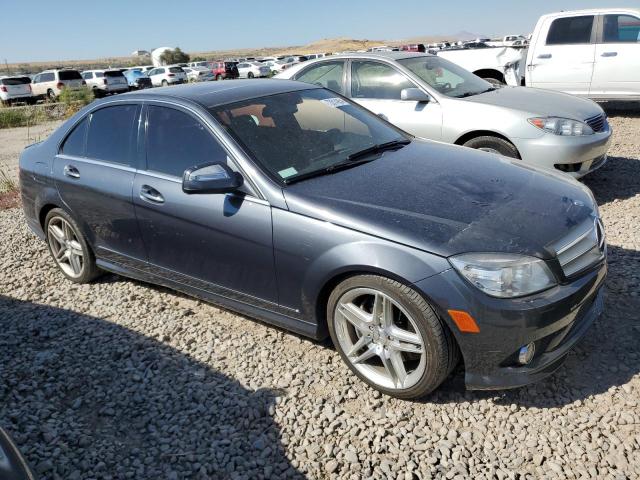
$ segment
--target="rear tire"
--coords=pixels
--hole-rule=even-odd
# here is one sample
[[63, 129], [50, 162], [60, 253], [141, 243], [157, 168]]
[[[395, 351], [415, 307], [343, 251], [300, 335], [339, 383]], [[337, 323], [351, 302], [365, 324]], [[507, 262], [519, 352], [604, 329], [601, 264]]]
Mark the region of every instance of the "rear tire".
[[67, 212], [59, 208], [54, 208], [47, 214], [44, 224], [44, 230], [50, 254], [63, 275], [69, 280], [75, 283], [87, 283], [99, 276], [101, 272], [96, 264], [94, 255], [85, 238], [82, 234], [79, 225]]
[[49, 101], [54, 102], [56, 101], [56, 96], [53, 90], [49, 89], [47, 92], [46, 96]]
[[167, 80], [162, 80], [161, 84], [163, 87], [167, 87], [168, 85], [168, 84]]
[[252, 79], [254, 78], [254, 74], [251, 72], [250, 71], [247, 75], [247, 78]]
[[493, 136], [479, 136], [464, 143], [463, 145], [467, 147], [477, 149], [511, 158], [519, 159], [521, 158], [516, 147], [510, 142], [504, 139]]
[[218, 81], [219, 81], [223, 80], [222, 75], [218, 74], [215, 76], [215, 80]]
[[[437, 388], [451, 372], [459, 360], [459, 350], [448, 327], [443, 324], [427, 301], [418, 293], [406, 285], [388, 278], [374, 275], [359, 275], [350, 278], [339, 284], [330, 295], [327, 305], [327, 318], [330, 335], [336, 348], [343, 360], [362, 381], [385, 394], [398, 398], [411, 399], [425, 396]], [[354, 311], [356, 320], [354, 324], [349, 318], [353, 318]]]

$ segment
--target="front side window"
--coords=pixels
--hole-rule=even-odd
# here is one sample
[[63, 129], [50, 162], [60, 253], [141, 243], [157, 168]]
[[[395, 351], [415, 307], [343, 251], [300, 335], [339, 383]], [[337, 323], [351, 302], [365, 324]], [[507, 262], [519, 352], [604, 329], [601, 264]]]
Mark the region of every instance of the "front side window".
[[640, 43], [640, 19], [629, 15], [604, 15], [603, 42], [606, 43]]
[[67, 155], [80, 157], [85, 155], [84, 154], [85, 141], [88, 123], [88, 117], [85, 117], [79, 124], [75, 126], [71, 133], [67, 137], [61, 149], [60, 153]]
[[359, 107], [327, 90], [318, 88], [300, 91], [283, 93], [210, 108], [212, 115], [245, 150], [267, 174], [284, 183], [295, 181], [350, 161], [348, 156], [374, 146], [391, 142], [408, 142], [407, 137], [372, 113]]
[[82, 74], [83, 79], [88, 80], [86, 79], [91, 79], [93, 77], [93, 73], [89, 72], [86, 72]]
[[416, 86], [402, 74], [391, 66], [377, 62], [369, 61], [353, 61], [351, 69], [351, 95], [353, 98], [374, 99], [401, 100], [401, 91], [406, 88], [411, 88]]
[[343, 76], [344, 70], [344, 62], [340, 61], [334, 61], [320, 64], [309, 68], [296, 77], [296, 80], [324, 87], [339, 93], [343, 94], [344, 92]]
[[90, 158], [125, 165], [134, 165], [134, 159], [137, 134], [137, 123], [139, 106], [134, 104], [120, 105], [103, 108], [92, 113], [87, 139], [86, 156]]
[[222, 162], [226, 161], [227, 154], [210, 132], [198, 119], [177, 109], [155, 106], [150, 106], [148, 110], [146, 150], [147, 170], [174, 176], [181, 177], [186, 169], [198, 165], [215, 161]]
[[583, 44], [587, 44], [591, 43], [591, 36], [594, 19], [594, 16], [576, 16], [574, 17], [559, 18], [554, 20], [551, 25], [547, 36], [546, 43], [548, 45]]
[[488, 91], [493, 88], [489, 83], [477, 76], [453, 63], [440, 57], [423, 55], [398, 60], [398, 63], [409, 70], [432, 88], [440, 93], [451, 97], [460, 98], [467, 97]]

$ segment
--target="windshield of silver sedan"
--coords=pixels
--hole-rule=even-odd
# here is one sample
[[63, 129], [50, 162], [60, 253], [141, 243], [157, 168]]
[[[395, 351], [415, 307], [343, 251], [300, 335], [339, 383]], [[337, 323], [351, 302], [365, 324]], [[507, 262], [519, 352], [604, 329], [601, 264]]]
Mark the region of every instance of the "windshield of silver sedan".
[[410, 137], [383, 121], [375, 115], [328, 90], [322, 89], [311, 89], [261, 97], [208, 109], [226, 130], [267, 173], [279, 181], [286, 184], [312, 177], [330, 173], [376, 159], [383, 151], [400, 148], [410, 142]]
[[450, 97], [464, 98], [496, 89], [491, 84], [470, 72], [447, 60], [434, 56], [427, 56], [425, 55], [408, 58], [398, 60], [399, 63], [416, 75], [434, 89], [440, 93]]

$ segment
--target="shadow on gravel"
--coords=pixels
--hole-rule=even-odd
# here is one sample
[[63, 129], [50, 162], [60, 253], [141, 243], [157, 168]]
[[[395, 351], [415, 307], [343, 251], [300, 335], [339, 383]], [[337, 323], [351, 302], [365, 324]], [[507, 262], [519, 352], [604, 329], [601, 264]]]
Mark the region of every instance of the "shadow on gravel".
[[640, 158], [618, 157], [609, 157], [608, 162], [598, 170], [584, 177], [584, 184], [588, 186], [593, 192], [599, 205], [617, 200], [622, 200], [633, 197], [640, 192]]
[[266, 390], [250, 391], [232, 379], [160, 342], [104, 320], [49, 306], [34, 304], [0, 296], [0, 423], [14, 438], [28, 460], [42, 478], [78, 479], [83, 478], [188, 479], [263, 478], [303, 478], [286, 459], [278, 428], [271, 416], [277, 392]]
[[464, 372], [460, 366], [433, 395], [425, 399], [424, 403], [458, 403], [462, 401], [472, 402], [490, 398], [497, 404], [542, 408], [559, 407], [608, 391], [611, 387], [621, 387], [626, 384], [636, 375], [640, 374], [640, 296], [630, 296], [631, 292], [640, 290], [638, 277], [633, 277], [631, 273], [640, 271], [640, 252], [609, 246], [609, 274], [606, 284], [605, 310], [602, 315], [568, 356], [565, 363], [552, 375], [539, 383], [512, 390], [466, 392], [464, 388]]
[[610, 118], [611, 116], [633, 118], [640, 118], [640, 102], [603, 102], [599, 104]]

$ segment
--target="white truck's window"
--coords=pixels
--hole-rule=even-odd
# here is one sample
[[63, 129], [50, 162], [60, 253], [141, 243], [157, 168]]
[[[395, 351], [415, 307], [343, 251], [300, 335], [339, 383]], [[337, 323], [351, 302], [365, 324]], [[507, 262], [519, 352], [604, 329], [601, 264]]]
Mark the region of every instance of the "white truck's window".
[[606, 43], [640, 43], [640, 19], [629, 15], [604, 15], [603, 42]]
[[552, 22], [546, 40], [546, 45], [586, 44], [591, 43], [591, 38], [594, 16], [577, 16], [556, 19]]

